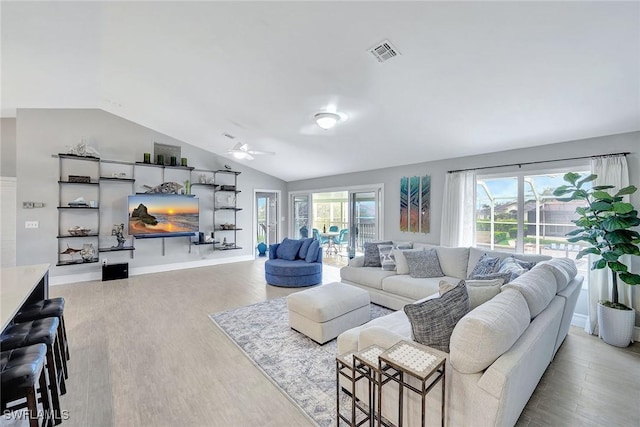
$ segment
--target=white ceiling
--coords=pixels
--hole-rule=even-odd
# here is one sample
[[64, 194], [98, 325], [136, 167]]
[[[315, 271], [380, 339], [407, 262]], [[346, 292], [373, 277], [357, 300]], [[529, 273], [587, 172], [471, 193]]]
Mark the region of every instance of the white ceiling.
[[[100, 108], [212, 152], [223, 153], [236, 143], [221, 135], [226, 131], [257, 150], [273, 151], [277, 154], [244, 161], [248, 166], [289, 181], [640, 130], [640, 2], [625, 2], [201, 2], [1, 2], [2, 35], [2, 116], [14, 116], [16, 108]], [[313, 114], [333, 107], [349, 116], [349, 120], [326, 132], [313, 124]], [[383, 38], [391, 41], [403, 55], [379, 64], [367, 51]]]

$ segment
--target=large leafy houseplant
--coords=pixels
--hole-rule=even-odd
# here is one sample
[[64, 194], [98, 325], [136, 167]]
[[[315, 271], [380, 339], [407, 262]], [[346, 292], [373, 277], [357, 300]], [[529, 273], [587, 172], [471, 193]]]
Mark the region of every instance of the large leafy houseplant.
[[623, 196], [635, 193], [638, 189], [633, 185], [622, 188], [612, 195], [607, 191], [615, 187], [611, 185], [603, 185], [586, 188], [585, 184], [594, 181], [598, 176], [592, 174], [583, 178], [580, 174], [571, 172], [564, 175], [564, 180], [569, 184], [558, 187], [553, 194], [561, 201], [585, 200], [588, 206], [575, 208], [579, 218], [571, 221], [576, 224], [577, 228], [567, 234], [569, 242], [575, 243], [581, 241], [586, 242], [590, 245], [577, 254], [576, 259], [580, 259], [589, 253], [600, 257], [591, 264], [591, 269], [602, 269], [608, 267], [611, 272], [612, 284], [611, 301], [602, 302], [605, 306], [623, 310], [631, 309], [619, 302], [617, 278], [630, 285], [640, 284], [640, 275], [630, 272], [628, 266], [619, 258], [625, 255], [631, 255], [640, 256], [640, 234], [630, 228], [640, 225], [640, 219], [637, 211], [632, 204], [623, 201]]

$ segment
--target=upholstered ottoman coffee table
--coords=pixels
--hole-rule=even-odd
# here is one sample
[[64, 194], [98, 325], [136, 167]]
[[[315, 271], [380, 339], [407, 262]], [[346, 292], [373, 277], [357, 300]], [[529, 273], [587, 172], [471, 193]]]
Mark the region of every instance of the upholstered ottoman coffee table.
[[357, 287], [337, 282], [333, 282], [303, 291], [290, 294], [287, 298], [287, 303], [289, 314], [289, 324], [291, 328], [307, 336], [318, 343], [323, 344], [335, 338], [344, 331], [363, 324], [370, 320], [370, 298], [368, 292]]

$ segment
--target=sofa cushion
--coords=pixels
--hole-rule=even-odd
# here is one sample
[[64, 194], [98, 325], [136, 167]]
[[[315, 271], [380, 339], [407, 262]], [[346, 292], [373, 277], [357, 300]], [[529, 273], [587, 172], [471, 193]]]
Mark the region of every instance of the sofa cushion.
[[289, 260], [292, 261], [296, 259], [299, 249], [302, 244], [301, 240], [285, 238], [279, 245], [276, 250], [276, 254], [279, 259]]
[[449, 360], [454, 368], [461, 373], [466, 374], [481, 372], [488, 367], [514, 344], [527, 328], [530, 322], [530, 315], [526, 301], [518, 291], [512, 289], [508, 289], [471, 311], [458, 322], [451, 335]]
[[577, 274], [577, 268], [574, 261], [568, 258], [554, 258], [547, 261], [543, 261], [537, 264], [535, 268], [541, 268], [546, 269], [553, 273], [556, 279], [557, 285], [556, 293], [558, 293], [565, 289]]
[[415, 341], [442, 351], [449, 352], [449, 343], [452, 332], [458, 322], [469, 310], [469, 299], [465, 284], [462, 283], [441, 297], [428, 300], [420, 303], [408, 304], [403, 308], [410, 321]]
[[404, 252], [410, 251], [413, 252], [419, 252], [425, 250], [422, 248], [416, 248], [412, 249], [404, 250], [397, 249], [393, 249], [392, 252], [393, 253], [396, 265], [396, 273], [399, 275], [404, 275], [409, 274], [409, 269], [406, 257], [405, 258]]
[[555, 277], [552, 272], [544, 268], [535, 268], [503, 286], [502, 289], [514, 289], [520, 292], [524, 297], [527, 303], [529, 310], [532, 319], [545, 309], [555, 295], [557, 290], [557, 286]]
[[476, 264], [468, 275], [468, 279], [473, 279], [479, 276], [485, 276], [492, 273], [496, 272], [500, 261], [499, 257], [490, 257], [488, 254], [484, 253], [477, 262]]
[[322, 250], [318, 241], [314, 240], [309, 246], [305, 259], [306, 262], [309, 263], [316, 262], [318, 258], [318, 252]]
[[384, 245], [380, 244], [378, 247], [380, 259], [381, 269], [387, 271], [396, 271], [396, 265], [395, 258], [392, 252], [394, 245]]
[[382, 290], [382, 280], [390, 276], [394, 276], [397, 274], [392, 271], [384, 271], [377, 267], [358, 267], [346, 266], [341, 268], [340, 272], [340, 276], [343, 281], [359, 284], [372, 288]]
[[381, 267], [380, 260], [380, 256], [379, 252], [378, 245], [390, 245], [393, 243], [390, 241], [382, 241], [378, 242], [368, 242], [364, 243], [364, 267]]
[[494, 272], [496, 273], [492, 273], [484, 275], [477, 275], [472, 279], [467, 279], [470, 280], [493, 280], [500, 279], [503, 283], [508, 283], [511, 277], [511, 273], [507, 272]]
[[471, 310], [491, 299], [500, 293], [502, 283], [504, 282], [500, 279], [488, 280], [477, 280], [469, 279], [467, 280], [462, 280], [457, 284], [449, 282], [450, 281], [441, 280], [439, 284], [439, 292], [441, 296], [461, 283], [465, 283], [469, 297], [470, 310]]
[[463, 279], [467, 277], [467, 268], [469, 253], [469, 248], [465, 247], [436, 247], [440, 265], [443, 273], [447, 276], [451, 276]]
[[297, 258], [301, 259], [306, 259], [306, 257], [309, 247], [313, 241], [313, 238], [308, 238], [304, 239], [301, 239], [302, 243], [298, 252]]
[[389, 293], [411, 299], [415, 301], [426, 297], [438, 292], [438, 289], [440, 280], [446, 280], [456, 283], [460, 280], [456, 278], [441, 277], [433, 278], [413, 278], [408, 275], [393, 275], [382, 280], [382, 290]]
[[440, 277], [444, 276], [440, 266], [437, 253], [435, 249], [431, 249], [426, 251], [416, 252], [407, 252], [404, 254], [408, 262], [410, 276], [414, 278], [427, 278]]

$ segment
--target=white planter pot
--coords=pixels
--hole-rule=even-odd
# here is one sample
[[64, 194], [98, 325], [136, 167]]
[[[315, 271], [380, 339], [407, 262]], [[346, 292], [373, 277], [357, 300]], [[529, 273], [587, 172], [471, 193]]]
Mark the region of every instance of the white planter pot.
[[598, 303], [597, 311], [600, 336], [607, 344], [619, 347], [627, 347], [630, 343], [632, 339], [635, 322], [635, 310], [621, 310], [610, 308]]

